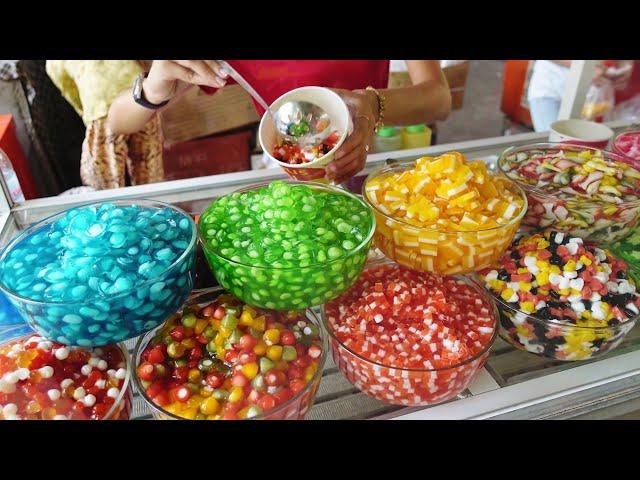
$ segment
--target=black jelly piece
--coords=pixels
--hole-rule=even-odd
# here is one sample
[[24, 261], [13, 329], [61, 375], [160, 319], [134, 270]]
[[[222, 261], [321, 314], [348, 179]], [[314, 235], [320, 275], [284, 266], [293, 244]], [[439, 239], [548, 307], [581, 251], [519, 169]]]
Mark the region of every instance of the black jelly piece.
[[533, 322], [533, 330], [535, 334], [541, 341], [545, 341], [545, 335], [548, 329], [545, 326], [542, 322]]
[[510, 281], [510, 276], [506, 270], [502, 269], [498, 272], [498, 280], [505, 281], [507, 282]]
[[548, 307], [544, 307], [542, 308], [536, 312], [536, 317], [547, 320], [552, 318], [552, 316], [550, 312]]

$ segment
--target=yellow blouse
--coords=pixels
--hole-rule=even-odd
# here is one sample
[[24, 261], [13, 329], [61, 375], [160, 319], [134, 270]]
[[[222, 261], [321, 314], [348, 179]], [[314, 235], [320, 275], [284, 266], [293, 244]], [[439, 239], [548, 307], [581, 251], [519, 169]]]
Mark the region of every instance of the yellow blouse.
[[64, 98], [69, 102], [82, 118], [86, 126], [93, 121], [107, 116], [110, 105], [121, 92], [132, 87], [136, 76], [143, 71], [139, 63], [133, 60], [46, 60], [46, 70], [48, 75], [61, 92]]

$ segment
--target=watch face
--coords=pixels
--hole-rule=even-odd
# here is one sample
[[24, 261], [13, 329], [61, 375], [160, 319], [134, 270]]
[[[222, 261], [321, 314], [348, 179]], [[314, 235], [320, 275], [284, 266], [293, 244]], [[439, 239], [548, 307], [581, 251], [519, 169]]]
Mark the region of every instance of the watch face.
[[142, 82], [146, 75], [142, 74], [136, 78], [135, 84], [134, 82], [133, 95], [135, 100], [137, 101], [142, 99]]

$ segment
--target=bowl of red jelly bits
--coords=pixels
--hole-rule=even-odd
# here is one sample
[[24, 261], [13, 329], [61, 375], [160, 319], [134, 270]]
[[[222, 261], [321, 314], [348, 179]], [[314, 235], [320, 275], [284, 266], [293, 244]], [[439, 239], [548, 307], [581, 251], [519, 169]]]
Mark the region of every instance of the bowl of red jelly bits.
[[512, 182], [504, 178], [494, 178], [487, 170], [482, 160], [468, 161], [460, 152], [450, 152], [437, 157], [421, 157], [413, 163], [390, 166], [368, 175], [363, 188], [363, 197], [373, 209], [376, 219], [375, 245], [394, 261], [413, 269], [445, 275], [470, 273], [490, 265], [500, 257], [515, 235], [527, 207], [524, 192]]
[[464, 391], [487, 359], [491, 347], [497, 336], [497, 311], [492, 300], [480, 286], [468, 278], [455, 276], [444, 277], [425, 272], [413, 271], [403, 266], [386, 261], [371, 263], [352, 287], [338, 298], [326, 304], [323, 311], [324, 324], [329, 334], [329, 342], [333, 357], [339, 369], [351, 383], [368, 395], [384, 402], [408, 406], [431, 405], [448, 401]]
[[259, 128], [258, 138], [263, 151], [273, 160], [278, 163], [291, 178], [303, 181], [318, 181], [327, 182], [325, 175], [325, 167], [333, 158], [335, 152], [345, 140], [348, 134], [350, 123], [350, 115], [348, 107], [342, 98], [330, 89], [314, 86], [308, 86], [292, 90], [279, 97], [270, 107], [275, 112], [284, 104], [290, 101], [303, 101], [312, 103], [322, 108], [328, 115], [331, 120], [331, 134], [320, 142], [302, 148], [298, 145], [284, 140], [277, 132], [272, 117], [268, 114], [263, 115]]
[[312, 311], [272, 311], [249, 306], [219, 287], [193, 296], [180, 311], [173, 316], [162, 326], [140, 338], [134, 353], [136, 364], [134, 376], [137, 387], [156, 419], [227, 420], [250, 419], [303, 419], [311, 407], [320, 382], [327, 349], [327, 339], [318, 319]]
[[1, 333], [0, 354], [0, 420], [129, 420], [132, 408], [132, 389], [130, 383], [129, 356], [127, 350], [118, 344], [92, 348], [75, 347], [48, 340], [24, 326], [18, 326]]

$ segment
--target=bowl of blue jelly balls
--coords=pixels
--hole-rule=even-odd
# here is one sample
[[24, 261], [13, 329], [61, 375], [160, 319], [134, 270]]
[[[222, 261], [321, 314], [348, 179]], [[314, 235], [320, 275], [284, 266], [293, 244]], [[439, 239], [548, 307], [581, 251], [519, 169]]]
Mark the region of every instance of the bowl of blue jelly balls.
[[80, 206], [53, 215], [31, 226], [8, 243], [0, 254], [0, 291], [5, 294], [29, 325], [44, 337], [67, 345], [94, 347], [133, 338], [156, 327], [177, 311], [192, 291], [195, 277], [196, 227], [192, 218], [179, 208], [161, 202], [146, 200], [117, 200]]

